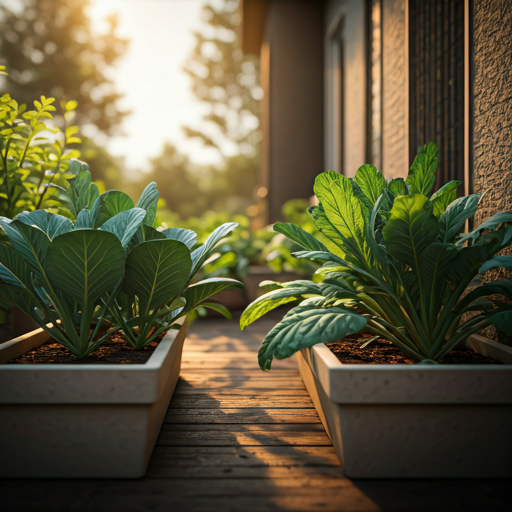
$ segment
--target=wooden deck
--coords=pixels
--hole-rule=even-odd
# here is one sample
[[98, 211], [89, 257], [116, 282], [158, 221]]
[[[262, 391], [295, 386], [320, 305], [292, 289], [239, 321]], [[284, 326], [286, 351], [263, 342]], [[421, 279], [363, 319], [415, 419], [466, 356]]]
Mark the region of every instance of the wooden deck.
[[294, 360], [277, 362], [271, 372], [260, 372], [255, 356], [264, 336], [276, 320], [262, 319], [241, 334], [236, 321], [202, 320], [192, 326], [185, 345], [181, 378], [170, 406], [146, 476], [140, 480], [63, 480], [29, 481], [5, 480], [0, 483], [0, 510], [26, 512], [103, 512], [182, 511], [186, 512], [361, 511], [501, 511], [510, 510], [511, 481], [354, 481], [347, 479], [301, 380]]

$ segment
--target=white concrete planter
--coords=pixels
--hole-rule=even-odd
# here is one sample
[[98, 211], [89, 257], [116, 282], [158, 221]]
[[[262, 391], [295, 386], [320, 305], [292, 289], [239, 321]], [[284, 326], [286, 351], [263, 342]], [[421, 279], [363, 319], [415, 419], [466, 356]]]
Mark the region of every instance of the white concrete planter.
[[471, 336], [468, 344], [477, 351], [501, 361], [504, 365], [358, 365], [342, 364], [326, 345], [320, 344], [298, 353], [300, 372], [318, 413], [348, 476], [352, 478], [461, 478], [512, 477], [512, 348], [500, 344], [479, 336]]
[[0, 477], [105, 478], [138, 478], [144, 475], [167, 409], [179, 376], [183, 346], [189, 323], [182, 319], [182, 329], [169, 331], [145, 364], [117, 365], [7, 365], [3, 363], [45, 342], [49, 338], [44, 331], [38, 330], [0, 346]]

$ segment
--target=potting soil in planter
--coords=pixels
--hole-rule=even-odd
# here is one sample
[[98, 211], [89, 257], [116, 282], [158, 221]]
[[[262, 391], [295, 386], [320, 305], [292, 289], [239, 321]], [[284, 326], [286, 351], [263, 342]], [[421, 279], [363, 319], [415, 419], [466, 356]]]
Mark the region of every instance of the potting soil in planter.
[[[339, 361], [345, 364], [415, 364], [417, 362], [406, 356], [401, 350], [397, 348], [389, 341], [382, 338], [378, 338], [369, 342], [374, 336], [370, 334], [358, 333], [348, 336], [340, 341], [326, 344], [329, 349], [335, 354]], [[478, 353], [469, 348], [467, 349], [459, 349], [453, 350], [440, 361], [440, 364], [502, 364], [501, 362]], [[364, 346], [366, 342], [368, 345]]]
[[161, 340], [165, 334], [158, 336], [157, 340], [150, 343], [142, 349], [136, 349], [129, 344], [121, 333], [116, 333], [91, 354], [83, 358], [79, 358], [75, 356], [66, 348], [62, 345], [51, 340], [35, 349], [22, 355], [8, 362], [7, 364], [77, 364], [81, 365], [114, 364], [145, 364], [153, 353]]

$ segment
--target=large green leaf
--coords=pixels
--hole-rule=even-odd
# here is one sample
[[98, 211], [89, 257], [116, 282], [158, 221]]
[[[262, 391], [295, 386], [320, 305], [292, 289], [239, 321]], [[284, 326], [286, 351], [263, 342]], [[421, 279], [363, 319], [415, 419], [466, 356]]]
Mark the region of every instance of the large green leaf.
[[214, 303], [206, 302], [205, 303], [201, 303], [201, 307], [211, 309], [221, 314], [230, 321], [232, 319], [232, 315], [228, 309], [223, 305], [218, 303]]
[[136, 232], [142, 224], [146, 215], [145, 209], [137, 208], [131, 208], [133, 209], [123, 211], [108, 220], [101, 226], [100, 230], [106, 231], [112, 233], [117, 236], [123, 247], [126, 249]]
[[226, 289], [233, 288], [238, 288], [242, 289], [244, 284], [236, 280], [228, 278], [209, 278], [189, 286], [184, 294], [184, 296], [187, 302], [183, 313], [190, 311], [207, 299], [220, 292]]
[[45, 328], [45, 323], [42, 319], [36, 312], [36, 308], [40, 308], [41, 304], [37, 300], [36, 296], [30, 291], [25, 288], [9, 284], [3, 284], [0, 287], [0, 300], [10, 306], [15, 306], [28, 315], [41, 327]]
[[161, 232], [169, 239], [180, 241], [186, 245], [191, 250], [197, 242], [197, 234], [193, 231], [188, 229], [178, 228], [167, 228]]
[[31, 272], [24, 258], [20, 258], [17, 252], [10, 246], [0, 242], [0, 279], [7, 283], [21, 287], [32, 288], [31, 283]]
[[419, 272], [421, 276], [423, 284], [430, 290], [436, 282], [444, 283], [444, 275], [448, 264], [457, 256], [458, 252], [456, 248], [453, 244], [445, 244], [437, 242], [434, 242], [425, 249], [421, 254], [419, 260]]
[[216, 245], [220, 240], [228, 236], [239, 224], [235, 222], [230, 222], [222, 225], [215, 229], [208, 237], [204, 244], [192, 252], [192, 260], [193, 264], [191, 272], [191, 277], [194, 276], [208, 258]]
[[133, 209], [135, 205], [132, 199], [124, 192], [117, 190], [110, 190], [98, 197], [91, 209], [91, 214], [93, 221], [93, 227], [97, 229], [102, 226], [105, 222], [122, 212], [128, 210]]
[[274, 290], [269, 292], [253, 301], [244, 311], [240, 320], [241, 331], [246, 327], [271, 310], [285, 304], [296, 300], [304, 295], [321, 294], [321, 292], [318, 284], [311, 281], [300, 281], [291, 286]]
[[507, 268], [512, 268], [512, 256], [497, 256], [487, 261], [479, 268], [478, 273], [482, 273], [492, 268], [500, 267]]
[[23, 257], [36, 272], [42, 270], [44, 266], [44, 262], [50, 241], [47, 235], [39, 228], [35, 226], [30, 226], [18, 221], [14, 221], [1, 217], [0, 224], [4, 230], [16, 252]]
[[125, 253], [117, 237], [111, 233], [95, 230], [84, 229], [69, 232], [55, 238], [49, 247], [46, 262], [46, 271], [51, 284], [67, 294], [83, 308], [92, 306], [105, 293], [112, 290], [123, 277], [125, 262]]
[[401, 195], [406, 195], [408, 194], [408, 190], [405, 182], [403, 178], [394, 178], [389, 181], [388, 185], [388, 189], [395, 197]]
[[19, 221], [30, 226], [36, 226], [49, 236], [50, 240], [73, 229], [73, 225], [70, 219], [44, 210], [36, 210], [29, 212], [23, 212], [16, 216], [15, 220]]
[[354, 182], [359, 186], [362, 192], [370, 202], [372, 209], [377, 200], [382, 194], [387, 185], [384, 177], [373, 165], [365, 164], [359, 168], [354, 178]]
[[189, 249], [182, 242], [166, 239], [164, 240], [154, 240], [141, 243], [130, 252], [126, 262], [126, 275], [124, 285], [129, 295], [137, 295], [140, 302], [140, 316], [146, 316], [150, 310], [162, 306], [178, 294], [188, 282], [192, 263]]
[[298, 313], [293, 314], [294, 309], [268, 333], [258, 354], [258, 362], [262, 370], [270, 370], [273, 358], [282, 359], [289, 357], [301, 349], [310, 347], [319, 343], [326, 343], [341, 340], [347, 335], [361, 331], [366, 325], [367, 321], [366, 317], [337, 307], [329, 308], [306, 307], [300, 309]]
[[[80, 170], [75, 177], [69, 180], [69, 182], [71, 193], [71, 208], [72, 212], [76, 217], [83, 208], [91, 209], [99, 195], [98, 187], [91, 181], [91, 176], [89, 170]], [[88, 169], [88, 167], [84, 164], [80, 163], [82, 169]]]
[[443, 242], [453, 242], [455, 237], [464, 225], [467, 219], [471, 218], [476, 212], [481, 194], [472, 194], [474, 195], [467, 196], [454, 200], [446, 209], [439, 219], [439, 240]]
[[361, 201], [354, 196], [352, 184], [349, 179], [339, 174], [330, 171], [318, 175], [315, 181], [315, 193], [320, 201], [327, 217], [341, 237], [343, 241], [342, 245], [346, 246], [345, 254], [350, 256], [360, 263], [367, 259], [367, 247], [365, 237], [365, 215]]
[[430, 200], [433, 205], [433, 212], [435, 216], [439, 218], [443, 214], [447, 208], [457, 197], [457, 188], [461, 185], [461, 181], [451, 181], [446, 184], [440, 189], [431, 196]]
[[347, 263], [343, 260], [337, 256], [329, 252], [321, 251], [299, 251], [291, 254], [299, 259], [303, 258], [315, 261], [329, 261], [338, 264], [342, 266], [348, 267]]
[[308, 211], [312, 217], [316, 227], [324, 236], [326, 241], [324, 245], [328, 248], [329, 252], [341, 257], [346, 257], [345, 253], [344, 242], [342, 236], [328, 219], [322, 204], [309, 208]]
[[498, 280], [479, 286], [463, 297], [457, 305], [457, 311], [461, 312], [474, 301], [483, 297], [494, 295], [504, 295], [508, 300], [512, 300], [512, 281], [506, 280]]
[[421, 252], [427, 248], [436, 238], [438, 234], [437, 220], [432, 213], [432, 208], [426, 196], [419, 194], [414, 195], [400, 196], [395, 199], [390, 218], [383, 230], [384, 243], [389, 254], [413, 268], [418, 269]]
[[290, 223], [284, 223], [278, 222], [273, 225], [274, 231], [281, 233], [294, 242], [309, 251], [328, 251], [325, 245], [318, 241], [315, 237], [298, 226]]
[[408, 188], [409, 194], [420, 194], [428, 196], [435, 182], [435, 173], [438, 164], [437, 151], [437, 147], [435, 143], [431, 142], [420, 148], [418, 153], [410, 169], [406, 182]]
[[502, 224], [507, 223], [512, 223], [512, 212], [501, 212], [496, 214], [490, 218], [481, 223], [474, 231], [463, 236], [457, 243], [462, 244], [468, 240], [472, 240], [474, 242], [480, 235], [483, 231], [488, 230], [494, 230]]
[[155, 220], [156, 216], [159, 197], [159, 192], [158, 192], [156, 183], [152, 182], [146, 187], [141, 196], [136, 206], [143, 209], [147, 212], [145, 219], [145, 224], [148, 226], [153, 227]]
[[507, 310], [498, 312], [493, 314], [489, 314], [486, 318], [487, 323], [495, 326], [509, 334], [512, 334], [512, 308]]
[[94, 229], [94, 220], [91, 214], [91, 211], [84, 207], [79, 213], [74, 223], [74, 229]]
[[469, 247], [465, 247], [459, 250], [456, 257], [447, 265], [446, 272], [446, 278], [452, 282], [457, 283], [467, 280], [469, 276], [471, 279], [478, 271], [480, 267], [489, 257], [488, 251], [484, 247], [476, 246]]

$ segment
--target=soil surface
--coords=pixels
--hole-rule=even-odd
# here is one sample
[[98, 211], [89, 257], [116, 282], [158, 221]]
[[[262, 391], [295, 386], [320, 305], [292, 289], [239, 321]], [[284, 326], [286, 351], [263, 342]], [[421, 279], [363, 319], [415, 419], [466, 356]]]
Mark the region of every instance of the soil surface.
[[[416, 362], [405, 355], [389, 341], [379, 338], [371, 342], [364, 349], [362, 346], [375, 335], [363, 333], [357, 333], [346, 337], [341, 341], [326, 344], [342, 363], [347, 364], [416, 364]], [[491, 358], [482, 355], [471, 349], [457, 349], [450, 352], [439, 362], [442, 364], [501, 364], [501, 362]]]
[[154, 351], [165, 334], [160, 335], [155, 341], [150, 342], [147, 346], [140, 350], [133, 347], [126, 341], [122, 333], [116, 333], [91, 354], [83, 358], [79, 358], [73, 355], [67, 348], [51, 340], [37, 348], [8, 362], [7, 364], [83, 364], [89, 365], [106, 364], [142, 364], [146, 363]]

